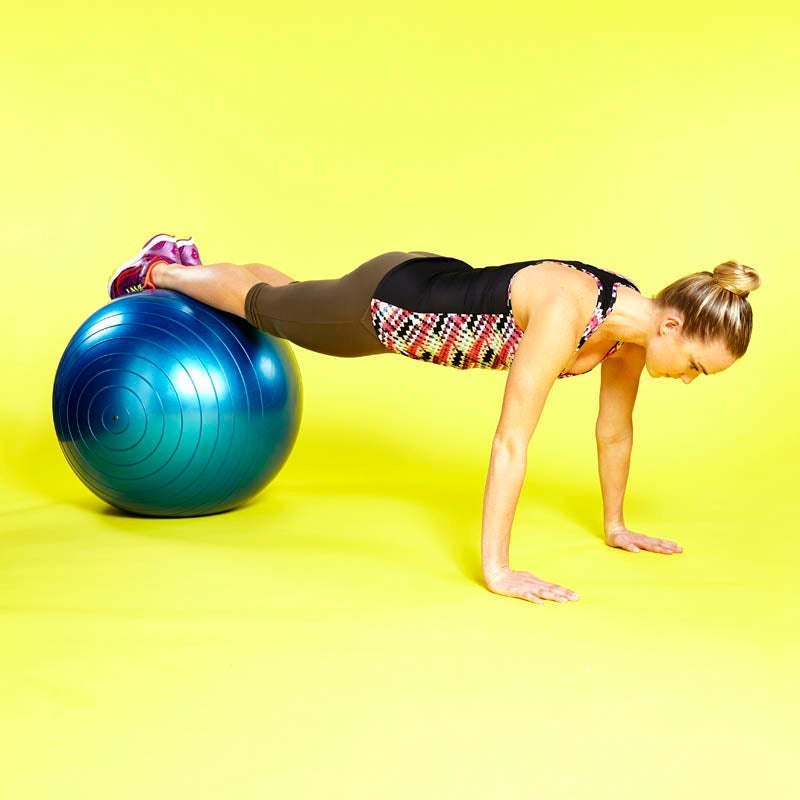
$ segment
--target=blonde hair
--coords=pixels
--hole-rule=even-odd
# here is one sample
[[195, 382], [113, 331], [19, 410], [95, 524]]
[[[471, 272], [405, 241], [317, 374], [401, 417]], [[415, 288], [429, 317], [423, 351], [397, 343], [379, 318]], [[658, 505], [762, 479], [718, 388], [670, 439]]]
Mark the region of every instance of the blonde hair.
[[686, 276], [665, 287], [653, 297], [658, 308], [664, 310], [672, 307], [684, 316], [683, 335], [688, 338], [695, 338], [704, 343], [722, 339], [731, 354], [737, 359], [744, 355], [749, 344], [753, 325], [752, 308], [747, 299], [748, 295], [762, 284], [757, 270], [736, 261], [730, 260], [716, 266], [713, 271], [704, 270]]

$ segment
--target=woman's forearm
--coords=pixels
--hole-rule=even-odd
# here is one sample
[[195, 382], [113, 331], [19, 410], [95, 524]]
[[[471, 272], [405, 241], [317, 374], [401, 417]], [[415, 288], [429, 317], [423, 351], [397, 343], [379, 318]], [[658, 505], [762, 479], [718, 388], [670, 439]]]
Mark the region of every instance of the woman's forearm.
[[597, 439], [598, 462], [603, 502], [604, 528], [605, 532], [617, 525], [624, 524], [623, 513], [623, 500], [629, 473], [633, 436], [632, 430], [628, 436], [612, 441], [605, 442]]
[[512, 525], [526, 470], [527, 462], [526, 448], [514, 448], [496, 441], [492, 447], [490, 462], [484, 495], [481, 544], [483, 573], [487, 580], [495, 573], [509, 566], [509, 544]]

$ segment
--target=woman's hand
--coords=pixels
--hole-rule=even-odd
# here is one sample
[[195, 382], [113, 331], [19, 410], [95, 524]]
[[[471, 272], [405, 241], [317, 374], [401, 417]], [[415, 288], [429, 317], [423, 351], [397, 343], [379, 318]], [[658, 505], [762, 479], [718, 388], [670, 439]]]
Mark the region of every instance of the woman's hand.
[[528, 572], [511, 570], [508, 566], [489, 575], [485, 575], [488, 588], [494, 593], [519, 598], [540, 604], [544, 603], [542, 598], [563, 602], [570, 600], [577, 600], [580, 595], [570, 590], [543, 580]]
[[633, 552], [639, 552], [640, 548], [655, 552], [669, 554], [682, 552], [682, 548], [675, 542], [669, 540], [653, 538], [631, 531], [624, 526], [620, 525], [605, 531], [605, 540], [606, 544]]

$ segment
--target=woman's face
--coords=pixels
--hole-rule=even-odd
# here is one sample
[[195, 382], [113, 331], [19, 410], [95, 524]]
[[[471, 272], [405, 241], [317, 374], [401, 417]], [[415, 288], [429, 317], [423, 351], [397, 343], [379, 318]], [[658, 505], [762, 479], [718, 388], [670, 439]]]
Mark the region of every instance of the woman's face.
[[731, 366], [736, 360], [720, 340], [709, 343], [703, 343], [696, 339], [688, 339], [683, 336], [683, 318], [678, 312], [665, 312], [658, 328], [649, 338], [646, 348], [646, 367], [651, 377], [667, 377], [679, 379], [686, 383], [690, 383], [699, 375], [717, 373]]

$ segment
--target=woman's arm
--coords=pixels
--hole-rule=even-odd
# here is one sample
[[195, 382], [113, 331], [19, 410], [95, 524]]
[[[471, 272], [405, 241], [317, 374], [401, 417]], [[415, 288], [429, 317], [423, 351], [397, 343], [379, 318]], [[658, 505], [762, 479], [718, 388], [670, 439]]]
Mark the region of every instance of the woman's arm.
[[573, 357], [582, 327], [579, 305], [565, 292], [531, 314], [529, 323], [516, 352], [506, 383], [500, 419], [494, 436], [484, 498], [481, 545], [483, 574], [490, 589], [498, 593], [541, 602], [540, 597], [551, 599], [569, 599], [575, 594], [524, 572], [514, 572], [509, 565], [509, 546], [511, 529], [527, 466], [527, 449], [553, 383]]
[[483, 574], [488, 585], [495, 575], [509, 568], [509, 548], [511, 528], [527, 467], [527, 456], [525, 451], [513, 450], [501, 441], [495, 441], [492, 446], [490, 461], [483, 501], [481, 553]]
[[598, 463], [603, 503], [603, 525], [605, 533], [621, 525], [624, 526], [623, 501], [629, 470], [633, 436], [632, 430], [629, 435], [617, 440], [603, 441], [597, 440]]
[[644, 347], [627, 342], [614, 356], [602, 362], [598, 418], [595, 429], [599, 471], [603, 503], [604, 532], [623, 525], [623, 500], [628, 477], [633, 439], [633, 426], [632, 415], [645, 358]]
[[675, 541], [652, 537], [629, 530], [623, 520], [623, 499], [628, 477], [633, 439], [632, 413], [638, 390], [639, 381], [645, 362], [645, 352], [643, 347], [627, 342], [619, 352], [602, 363], [601, 374], [600, 407], [596, 427], [597, 450], [604, 509], [604, 537], [607, 545], [638, 553], [642, 549], [665, 554], [681, 553], [682, 549]]

